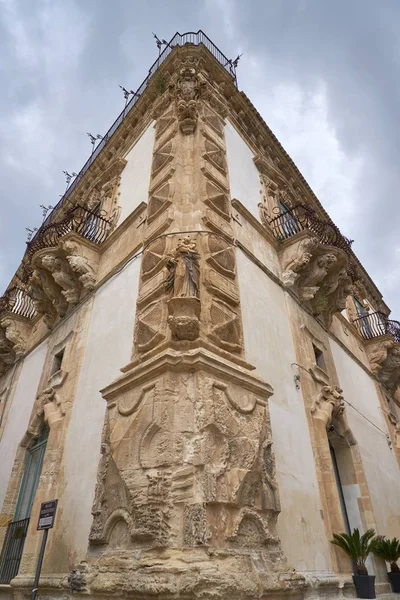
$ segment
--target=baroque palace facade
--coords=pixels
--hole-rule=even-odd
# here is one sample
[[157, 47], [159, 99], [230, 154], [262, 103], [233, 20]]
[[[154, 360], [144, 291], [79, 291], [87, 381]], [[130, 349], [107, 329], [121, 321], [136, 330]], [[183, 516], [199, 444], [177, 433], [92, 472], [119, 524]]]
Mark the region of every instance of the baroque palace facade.
[[[354, 595], [350, 561], [330, 541], [334, 532], [373, 528], [379, 535], [400, 536], [400, 324], [392, 320], [381, 294], [276, 138], [243, 92], [237, 90], [234, 66], [202, 32], [175, 36], [150, 70], [149, 75], [32, 241], [0, 304], [0, 600], [21, 599], [30, 595], [42, 536], [36, 529], [40, 504], [58, 498], [57, 517], [47, 543], [39, 589], [40, 598], [109, 597], [162, 598], [333, 598]], [[368, 570], [376, 575], [377, 594], [389, 592], [384, 561], [371, 557]]]

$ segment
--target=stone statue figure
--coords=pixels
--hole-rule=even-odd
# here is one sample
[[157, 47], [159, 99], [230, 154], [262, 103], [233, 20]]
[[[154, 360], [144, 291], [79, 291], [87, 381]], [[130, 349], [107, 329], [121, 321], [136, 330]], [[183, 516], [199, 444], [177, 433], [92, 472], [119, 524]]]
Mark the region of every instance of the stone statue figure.
[[187, 236], [180, 240], [174, 252], [171, 256], [167, 264], [168, 272], [168, 276], [166, 282], [166, 290], [173, 290], [173, 297], [199, 297], [199, 268], [198, 264], [199, 256], [196, 250], [196, 242], [192, 240]]

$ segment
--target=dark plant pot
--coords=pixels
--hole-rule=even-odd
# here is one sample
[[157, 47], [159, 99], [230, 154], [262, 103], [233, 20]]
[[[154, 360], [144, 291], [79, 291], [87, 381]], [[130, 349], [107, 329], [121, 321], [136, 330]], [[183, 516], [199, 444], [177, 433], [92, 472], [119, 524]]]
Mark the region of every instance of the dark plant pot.
[[392, 592], [396, 593], [400, 593], [400, 572], [387, 572], [391, 584]]
[[376, 598], [375, 589], [375, 575], [353, 575], [353, 580], [357, 593], [357, 597], [367, 599], [372, 599]]

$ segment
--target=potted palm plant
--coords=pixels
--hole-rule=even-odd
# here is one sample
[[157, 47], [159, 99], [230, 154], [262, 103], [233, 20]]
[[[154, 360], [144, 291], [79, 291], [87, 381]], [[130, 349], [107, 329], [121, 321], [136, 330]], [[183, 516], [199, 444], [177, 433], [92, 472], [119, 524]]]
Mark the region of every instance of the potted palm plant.
[[378, 536], [374, 542], [373, 553], [378, 557], [383, 559], [390, 564], [390, 572], [387, 573], [391, 584], [392, 590], [395, 593], [400, 593], [400, 569], [397, 562], [400, 557], [400, 542], [397, 538], [389, 539], [383, 536]]
[[339, 547], [354, 561], [356, 568], [356, 572], [353, 576], [353, 581], [359, 598], [376, 598], [375, 589], [375, 576], [369, 575], [366, 565], [366, 560], [371, 552], [373, 552], [375, 531], [372, 529], [367, 530], [362, 536], [356, 527], [350, 535], [346, 533], [338, 534], [333, 534], [334, 539], [330, 542]]

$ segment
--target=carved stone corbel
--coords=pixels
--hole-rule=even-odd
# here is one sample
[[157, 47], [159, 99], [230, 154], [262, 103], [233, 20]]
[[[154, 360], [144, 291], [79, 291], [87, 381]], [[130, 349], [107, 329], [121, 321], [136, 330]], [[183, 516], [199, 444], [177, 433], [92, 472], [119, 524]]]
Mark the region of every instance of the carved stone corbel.
[[10, 366], [14, 364], [16, 358], [15, 353], [10, 342], [7, 338], [4, 329], [0, 328], [0, 375], [4, 374]]
[[334, 313], [343, 310], [346, 304], [346, 299], [352, 291], [352, 281], [347, 272], [348, 260], [344, 252], [338, 248], [321, 244], [316, 236], [312, 235], [307, 230], [291, 238], [285, 243], [281, 253], [282, 279], [285, 287], [293, 289], [298, 296], [300, 301], [308, 307], [315, 316], [319, 316], [328, 327]]
[[88, 290], [94, 289], [96, 282], [96, 277], [99, 261], [99, 250], [90, 243], [74, 234], [68, 234], [67, 237], [60, 241], [60, 246], [66, 256], [66, 259], [72, 271], [77, 274], [79, 282]]
[[388, 337], [389, 338], [377, 341], [375, 339], [368, 343], [366, 349], [372, 373], [375, 375], [377, 375], [381, 369], [383, 364], [387, 358], [389, 351], [394, 347], [394, 343], [393, 339]]
[[56, 422], [62, 419], [65, 414], [65, 410], [63, 409], [61, 401], [54, 388], [50, 387], [40, 392], [37, 397], [37, 416], [43, 417], [46, 422], [51, 426]]
[[32, 326], [27, 320], [12, 313], [7, 313], [0, 321], [0, 326], [5, 330], [5, 336], [11, 344], [16, 357], [23, 355], [26, 351], [28, 341]]
[[28, 292], [29, 295], [32, 299], [37, 313], [43, 316], [45, 324], [50, 328], [52, 328], [57, 318], [57, 315], [62, 316], [65, 314], [66, 308], [66, 300], [56, 293], [54, 283], [50, 286], [48, 282], [52, 278], [42, 270], [36, 269], [33, 273], [29, 283]]
[[[380, 348], [381, 356], [386, 352], [388, 352], [386, 358], [380, 362], [380, 367], [375, 373], [378, 379], [387, 389], [390, 393], [395, 394], [400, 384], [400, 343], [393, 342], [393, 345], [388, 346], [386, 341], [386, 347]], [[378, 351], [375, 351], [373, 358], [376, 362]]]
[[77, 304], [80, 298], [81, 288], [81, 284], [73, 274], [66, 259], [54, 252], [49, 252], [41, 257], [41, 264], [51, 275], [57, 285], [61, 288], [61, 292], [68, 304], [74, 305]]
[[314, 418], [322, 421], [325, 425], [325, 427], [329, 427], [334, 417], [337, 417], [343, 414], [345, 408], [344, 399], [342, 394], [343, 390], [338, 386], [334, 385], [330, 386], [323, 386], [317, 397], [310, 408]]

